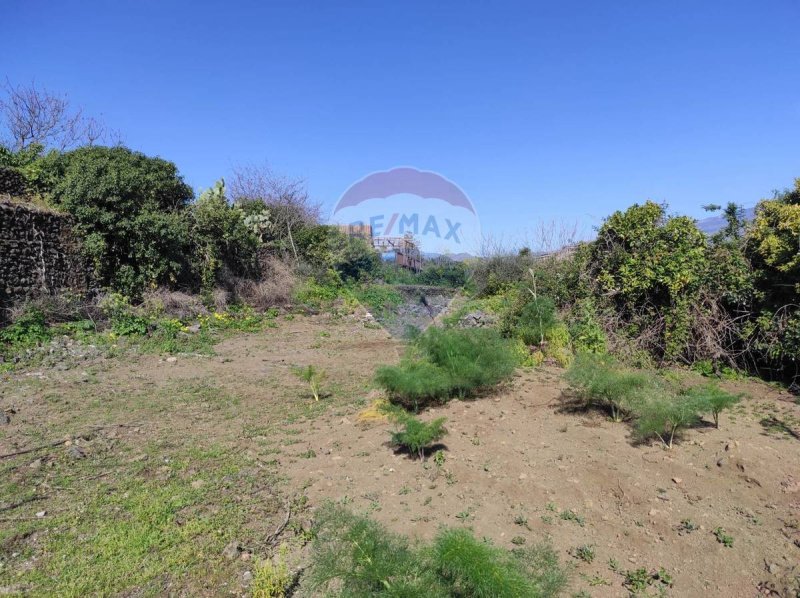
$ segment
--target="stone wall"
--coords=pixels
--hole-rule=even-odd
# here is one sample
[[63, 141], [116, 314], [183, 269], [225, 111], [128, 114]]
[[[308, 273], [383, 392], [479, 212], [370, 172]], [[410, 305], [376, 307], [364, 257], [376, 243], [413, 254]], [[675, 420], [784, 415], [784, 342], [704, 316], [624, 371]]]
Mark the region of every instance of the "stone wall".
[[81, 254], [79, 241], [73, 233], [73, 224], [70, 217], [6, 201], [0, 201], [0, 321], [13, 304], [32, 296], [70, 291], [83, 294], [88, 291], [90, 284], [89, 270], [85, 260]]

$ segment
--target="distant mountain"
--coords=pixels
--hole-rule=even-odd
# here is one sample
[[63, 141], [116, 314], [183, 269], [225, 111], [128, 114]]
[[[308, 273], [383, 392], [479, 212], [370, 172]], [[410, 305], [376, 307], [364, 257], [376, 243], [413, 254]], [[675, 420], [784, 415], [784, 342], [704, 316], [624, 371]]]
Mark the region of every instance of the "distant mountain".
[[[700, 230], [706, 234], [713, 234], [725, 227], [726, 223], [724, 217], [720, 215], [697, 220], [697, 225]], [[750, 221], [754, 219], [755, 213], [755, 208], [750, 207], [743, 210], [743, 217], [745, 221]]]

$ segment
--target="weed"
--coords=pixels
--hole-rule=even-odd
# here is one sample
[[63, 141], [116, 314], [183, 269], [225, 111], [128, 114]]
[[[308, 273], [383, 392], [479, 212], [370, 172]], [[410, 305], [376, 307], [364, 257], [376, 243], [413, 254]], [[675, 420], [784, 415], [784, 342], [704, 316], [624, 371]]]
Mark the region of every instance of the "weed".
[[430, 422], [425, 423], [409, 414], [395, 416], [397, 423], [403, 426], [402, 430], [391, 432], [391, 445], [403, 448], [419, 458], [424, 459], [424, 450], [448, 433], [444, 427], [445, 418], [438, 418]]
[[524, 545], [526, 542], [526, 538], [522, 536], [515, 536], [511, 538], [511, 543], [515, 545]]
[[582, 527], [585, 525], [585, 519], [572, 509], [562, 511], [559, 515], [560, 519], [567, 521], [573, 521]]
[[522, 515], [517, 515], [514, 519], [514, 523], [519, 526], [524, 527], [529, 530], [531, 529], [528, 522], [528, 518]]
[[610, 586], [611, 582], [602, 577], [598, 575], [595, 575], [591, 577], [584, 575], [583, 578], [585, 579], [589, 586], [593, 587], [602, 586]]
[[326, 377], [326, 373], [322, 370], [319, 370], [312, 365], [308, 365], [308, 366], [296, 368], [293, 371], [297, 377], [309, 384], [310, 389], [316, 402], [320, 400], [320, 388], [322, 383]]
[[433, 457], [434, 464], [441, 468], [445, 464], [446, 458], [444, 452], [441, 450], [437, 450]]
[[552, 516], [547, 515], [543, 515], [540, 517], [542, 522], [546, 524], [552, 524], [553, 520]]
[[456, 514], [454, 518], [458, 519], [463, 522], [467, 521], [473, 517], [471, 510], [467, 509]]
[[292, 583], [292, 577], [288, 569], [286, 562], [286, 556], [289, 552], [287, 547], [284, 543], [279, 550], [279, 555], [273, 560], [265, 560], [261, 565], [256, 568], [252, 583], [252, 598], [284, 598]]
[[677, 528], [679, 535], [688, 534], [700, 528], [693, 522], [688, 518], [682, 520], [680, 524]]
[[620, 565], [617, 559], [616, 559], [612, 557], [608, 559], [608, 566], [611, 571], [616, 573], [620, 571]]
[[578, 559], [587, 563], [592, 563], [595, 558], [595, 549], [593, 545], [587, 545], [589, 544], [580, 546], [571, 549], [570, 553], [574, 558]]
[[718, 542], [722, 544], [728, 548], [732, 548], [734, 544], [734, 537], [726, 533], [722, 527], [716, 527], [713, 532]]

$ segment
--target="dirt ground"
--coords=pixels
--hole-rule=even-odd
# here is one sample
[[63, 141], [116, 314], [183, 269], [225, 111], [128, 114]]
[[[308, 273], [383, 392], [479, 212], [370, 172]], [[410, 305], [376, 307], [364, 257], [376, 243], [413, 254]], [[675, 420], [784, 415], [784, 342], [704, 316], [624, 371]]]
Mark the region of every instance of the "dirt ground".
[[[430, 538], [440, 525], [465, 526], [505, 547], [549, 539], [565, 563], [573, 565], [571, 592], [594, 596], [626, 596], [625, 571], [664, 569], [673, 579], [667, 595], [738, 597], [786, 595], [800, 572], [800, 409], [791, 395], [759, 382], [725, 383], [748, 396], [733, 412], [723, 415], [720, 431], [709, 425], [688, 431], [670, 452], [653, 445], [634, 445], [627, 425], [611, 422], [600, 413], [577, 410], [555, 367], [520, 372], [502, 392], [469, 402], [455, 401], [423, 414], [422, 418], [446, 417], [449, 434], [443, 439], [441, 458], [416, 461], [387, 447], [391, 423], [359, 416], [378, 395], [371, 382], [376, 364], [396, 362], [404, 347], [362, 316], [280, 316], [278, 328], [257, 334], [242, 334], [216, 345], [214, 356], [128, 356], [70, 364], [67, 369], [21, 370], [2, 380], [0, 407], [11, 419], [0, 427], [0, 455], [35, 449], [0, 461], [0, 595], [245, 595], [258, 560], [275, 547], [264, 539], [282, 526], [288, 507], [291, 521], [283, 533], [300, 560], [306, 552], [300, 546], [317, 506], [330, 498], [412, 536]], [[328, 372], [324, 398], [316, 404], [291, 367], [312, 364]], [[728, 548], [714, 534], [718, 527], [734, 540]], [[162, 513], [164, 501], [175, 506]]]

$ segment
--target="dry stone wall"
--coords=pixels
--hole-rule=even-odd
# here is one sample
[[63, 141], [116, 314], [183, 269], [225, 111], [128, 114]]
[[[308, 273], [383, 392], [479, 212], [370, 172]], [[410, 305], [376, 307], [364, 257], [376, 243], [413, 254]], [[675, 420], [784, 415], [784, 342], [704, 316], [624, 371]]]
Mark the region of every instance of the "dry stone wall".
[[70, 217], [6, 201], [0, 201], [0, 321], [12, 305], [27, 298], [46, 293], [54, 294], [68, 291], [85, 294], [90, 286], [89, 268], [80, 250], [80, 244], [73, 230], [73, 223]]

